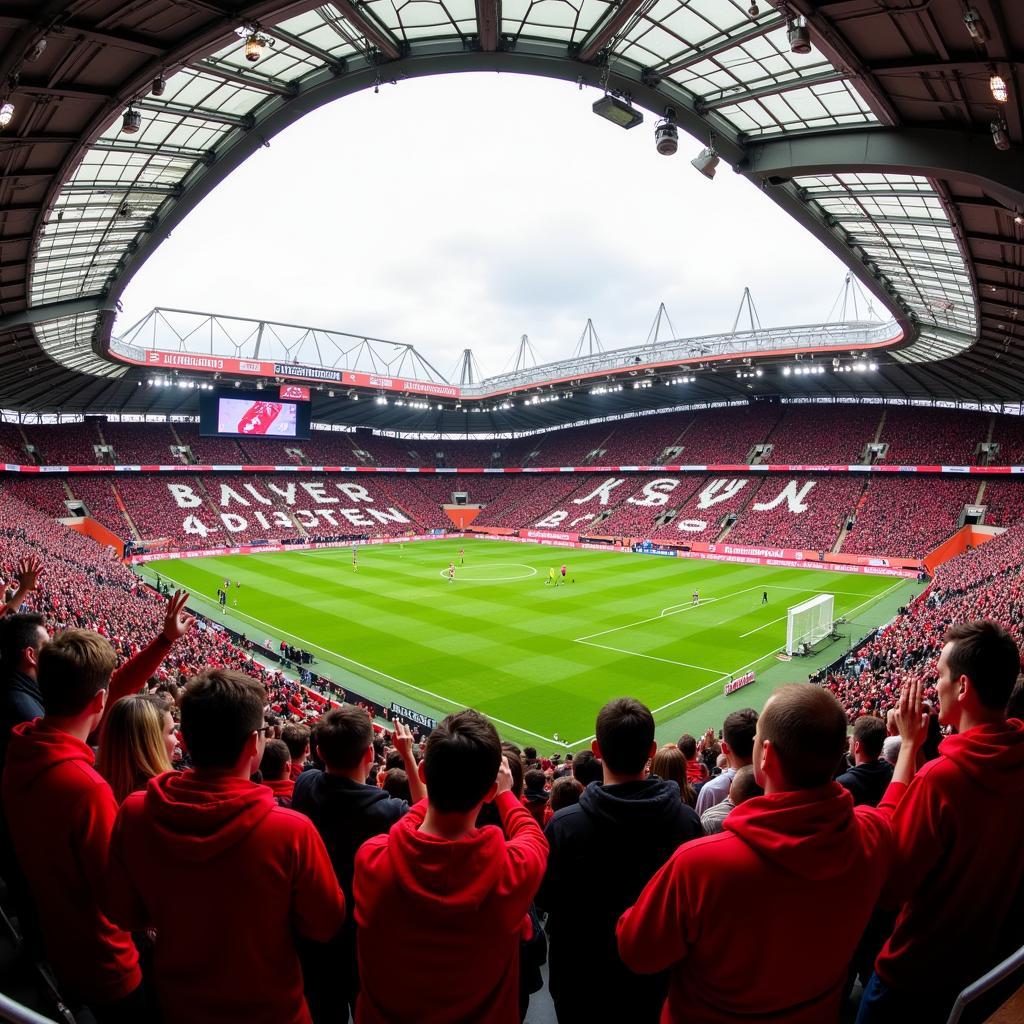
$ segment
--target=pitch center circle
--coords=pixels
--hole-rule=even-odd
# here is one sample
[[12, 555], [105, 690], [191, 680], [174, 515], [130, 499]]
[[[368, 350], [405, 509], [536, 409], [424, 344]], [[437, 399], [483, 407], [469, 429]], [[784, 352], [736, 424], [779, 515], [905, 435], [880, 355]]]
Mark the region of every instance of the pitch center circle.
[[[524, 580], [537, 575], [537, 569], [521, 563], [492, 563], [488, 565], [471, 567], [461, 566], [456, 567], [456, 580], [479, 582], [498, 582]], [[478, 571], [482, 569], [518, 569], [524, 571], [514, 575], [473, 575], [474, 570]], [[442, 578], [447, 579], [448, 575], [448, 568], [442, 568], [439, 573]]]

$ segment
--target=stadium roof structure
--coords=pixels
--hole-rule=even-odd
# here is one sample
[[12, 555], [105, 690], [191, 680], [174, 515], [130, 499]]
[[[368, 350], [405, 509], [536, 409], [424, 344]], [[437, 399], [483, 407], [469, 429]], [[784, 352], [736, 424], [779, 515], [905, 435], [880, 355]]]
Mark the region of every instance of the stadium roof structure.
[[[650, 354], [629, 350], [595, 361], [593, 378], [571, 366], [539, 367], [515, 389], [474, 383], [462, 402], [403, 409], [314, 392], [314, 419], [418, 430], [510, 430], [677, 404], [769, 397], [886, 398], [1018, 405], [1024, 397], [1024, 360], [1019, 323], [1024, 293], [1024, 11], [1015, 0], [943, 0], [899, 5], [843, 0], [342, 0], [333, 3], [200, 0], [14, 0], [0, 17], [0, 128], [0, 406], [26, 411], [190, 412], [196, 407], [192, 389], [146, 387], [153, 370], [124, 361], [133, 343], [111, 339], [118, 297], [143, 262], [202, 198], [273, 134], [324, 103], [384, 81], [458, 71], [507, 71], [575, 81], [672, 120], [753, 181], [843, 260], [893, 317], [891, 323], [850, 325], [851, 336], [798, 346], [787, 343], [810, 327], [717, 340], [722, 351], [703, 360], [677, 339]], [[684, 399], [675, 385], [635, 389], [628, 383], [641, 363], [662, 383], [690, 375]], [[822, 374], [784, 373], [817, 347]], [[541, 389], [564, 400], [509, 403], [502, 396]], [[859, 358], [878, 361], [873, 374], [832, 372]], [[589, 384], [564, 399], [575, 380]], [[488, 416], [467, 414], [485, 401]]]

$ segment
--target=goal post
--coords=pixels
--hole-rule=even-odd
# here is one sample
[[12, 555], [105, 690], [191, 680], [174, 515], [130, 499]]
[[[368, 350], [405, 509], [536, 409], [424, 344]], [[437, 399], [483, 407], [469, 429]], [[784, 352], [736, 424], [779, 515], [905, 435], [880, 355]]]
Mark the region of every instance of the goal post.
[[792, 655], [799, 652], [805, 646], [812, 647], [831, 634], [834, 621], [834, 594], [820, 594], [815, 597], [787, 609], [786, 653]]

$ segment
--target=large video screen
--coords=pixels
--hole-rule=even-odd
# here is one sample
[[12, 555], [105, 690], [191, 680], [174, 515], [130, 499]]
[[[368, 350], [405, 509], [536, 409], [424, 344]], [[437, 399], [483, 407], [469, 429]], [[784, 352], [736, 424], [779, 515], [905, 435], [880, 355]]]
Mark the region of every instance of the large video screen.
[[260, 393], [235, 393], [228, 395], [220, 394], [202, 395], [200, 406], [200, 432], [202, 436], [254, 437], [301, 439], [309, 437], [309, 403], [284, 401], [274, 398], [266, 398]]

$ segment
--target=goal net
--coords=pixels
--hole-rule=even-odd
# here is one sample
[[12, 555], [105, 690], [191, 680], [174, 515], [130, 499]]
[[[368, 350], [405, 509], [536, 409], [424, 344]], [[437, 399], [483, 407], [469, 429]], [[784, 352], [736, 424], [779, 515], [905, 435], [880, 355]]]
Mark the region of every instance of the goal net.
[[834, 620], [834, 594], [821, 594], [787, 610], [786, 654], [800, 653], [804, 646], [812, 647], [831, 634]]

